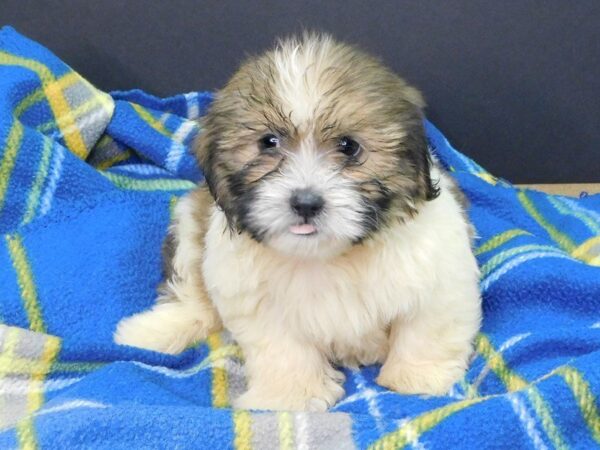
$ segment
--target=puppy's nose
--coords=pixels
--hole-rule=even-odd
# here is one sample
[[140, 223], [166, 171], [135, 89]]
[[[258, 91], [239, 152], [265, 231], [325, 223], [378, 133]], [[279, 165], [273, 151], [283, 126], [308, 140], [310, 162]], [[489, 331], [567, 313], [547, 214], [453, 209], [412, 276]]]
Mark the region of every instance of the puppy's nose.
[[301, 189], [294, 192], [290, 200], [290, 204], [292, 208], [297, 214], [305, 219], [309, 219], [315, 216], [323, 209], [324, 203], [323, 197], [308, 189]]

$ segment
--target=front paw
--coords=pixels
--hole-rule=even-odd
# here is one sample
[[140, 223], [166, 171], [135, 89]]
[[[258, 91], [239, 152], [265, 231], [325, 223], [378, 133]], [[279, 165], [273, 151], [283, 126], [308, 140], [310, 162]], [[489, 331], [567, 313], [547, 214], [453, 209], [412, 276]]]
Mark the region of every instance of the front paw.
[[344, 390], [339, 383], [340, 376], [337, 381], [328, 377], [323, 380], [305, 384], [299, 383], [295, 381], [286, 389], [282, 389], [277, 386], [267, 387], [264, 386], [256, 387], [251, 386], [249, 390], [233, 401], [234, 408], [241, 409], [293, 411], [308, 411], [321, 412], [325, 411], [336, 403], [344, 394]]
[[376, 381], [379, 385], [404, 394], [414, 394], [443, 395], [447, 393], [455, 383], [463, 377], [466, 369], [464, 364], [459, 361], [443, 361], [437, 362], [433, 361], [412, 363], [402, 362], [395, 362], [388, 361], [383, 366]]

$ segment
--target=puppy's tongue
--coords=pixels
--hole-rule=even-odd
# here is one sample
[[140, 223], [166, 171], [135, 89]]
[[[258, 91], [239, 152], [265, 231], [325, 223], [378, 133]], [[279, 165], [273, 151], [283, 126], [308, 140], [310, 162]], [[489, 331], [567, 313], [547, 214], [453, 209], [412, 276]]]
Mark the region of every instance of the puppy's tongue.
[[314, 225], [310, 224], [302, 224], [300, 225], [294, 225], [289, 228], [290, 232], [297, 235], [306, 235], [314, 233], [316, 231], [316, 227]]

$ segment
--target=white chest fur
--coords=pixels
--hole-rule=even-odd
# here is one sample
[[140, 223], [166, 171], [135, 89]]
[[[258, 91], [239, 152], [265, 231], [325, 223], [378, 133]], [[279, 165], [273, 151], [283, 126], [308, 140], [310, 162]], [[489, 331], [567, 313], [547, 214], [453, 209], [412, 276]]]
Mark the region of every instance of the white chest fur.
[[[399, 222], [341, 256], [330, 260], [322, 261], [293, 259], [283, 256], [246, 236], [225, 232], [226, 225], [223, 213], [215, 209], [212, 214], [208, 232], [203, 272], [207, 289], [224, 322], [237, 339], [247, 334], [276, 328], [319, 346], [338, 360], [365, 363], [379, 361], [385, 356], [385, 343], [389, 325], [398, 316], [408, 319], [422, 307], [443, 310], [456, 278], [473, 280], [477, 270], [470, 248], [466, 225], [458, 211], [459, 206], [448, 191], [426, 205], [414, 219], [405, 224]], [[248, 327], [249, 320], [255, 324]]]

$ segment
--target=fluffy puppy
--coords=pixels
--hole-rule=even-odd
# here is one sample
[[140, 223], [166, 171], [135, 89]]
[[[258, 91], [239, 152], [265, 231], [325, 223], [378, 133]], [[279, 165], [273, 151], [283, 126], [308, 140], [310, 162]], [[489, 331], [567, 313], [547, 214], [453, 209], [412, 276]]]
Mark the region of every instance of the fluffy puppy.
[[353, 366], [383, 363], [377, 383], [401, 393], [442, 394], [464, 375], [481, 316], [478, 269], [470, 244], [470, 227], [453, 181], [430, 157], [424, 132], [421, 95], [377, 60], [352, 47], [335, 42], [328, 36], [309, 35], [281, 42], [272, 50], [245, 63], [216, 97], [204, 119], [195, 150], [207, 182], [178, 202], [165, 251], [166, 279], [154, 308], [121, 321], [115, 335], [116, 342], [174, 354], [225, 325], [243, 350], [248, 388], [233, 404], [241, 408], [285, 410], [325, 410], [343, 396], [342, 375], [333, 365]]

